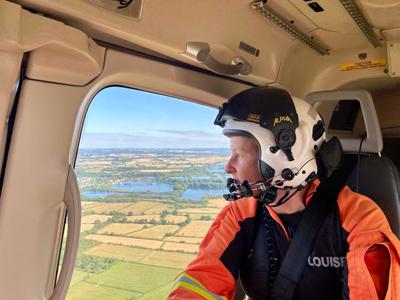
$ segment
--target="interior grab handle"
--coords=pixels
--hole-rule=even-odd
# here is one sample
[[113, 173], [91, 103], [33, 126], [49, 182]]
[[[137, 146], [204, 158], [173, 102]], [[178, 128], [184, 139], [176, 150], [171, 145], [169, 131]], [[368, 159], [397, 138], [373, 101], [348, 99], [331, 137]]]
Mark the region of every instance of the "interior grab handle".
[[58, 280], [56, 284], [50, 300], [64, 300], [66, 296], [71, 280], [75, 265], [76, 257], [79, 244], [81, 217], [81, 205], [79, 189], [75, 172], [72, 166], [70, 164], [69, 168], [66, 186], [64, 196], [64, 202], [66, 206], [68, 218], [68, 230], [63, 261]]
[[252, 67], [250, 63], [246, 61], [243, 57], [239, 56], [233, 57], [231, 61], [231, 64], [227, 64], [220, 62], [211, 55], [211, 50], [209, 44], [205, 42], [189, 42], [186, 47], [186, 55], [197, 60], [198, 61], [205, 64], [209, 69], [216, 73], [227, 75], [248, 75], [252, 73]]

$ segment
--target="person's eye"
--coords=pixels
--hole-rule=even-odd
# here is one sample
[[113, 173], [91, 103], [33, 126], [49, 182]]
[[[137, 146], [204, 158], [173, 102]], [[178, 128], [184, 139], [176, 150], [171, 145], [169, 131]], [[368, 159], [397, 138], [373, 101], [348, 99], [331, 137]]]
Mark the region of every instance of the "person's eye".
[[241, 158], [242, 156], [242, 158], [247, 156], [248, 153], [246, 151], [241, 151], [239, 154]]

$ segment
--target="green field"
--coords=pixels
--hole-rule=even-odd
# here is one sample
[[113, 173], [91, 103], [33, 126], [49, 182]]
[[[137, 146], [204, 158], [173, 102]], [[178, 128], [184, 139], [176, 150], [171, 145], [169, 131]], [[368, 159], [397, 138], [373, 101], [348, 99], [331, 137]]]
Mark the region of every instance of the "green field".
[[[169, 150], [155, 149], [130, 151], [114, 149], [100, 149], [87, 151], [78, 155], [76, 167], [82, 200], [82, 227], [76, 265], [69, 291], [66, 300], [158, 300], [165, 299], [171, 288], [176, 277], [196, 255], [199, 243], [219, 211], [226, 203], [221, 196], [207, 196], [206, 191], [223, 188], [225, 184], [223, 164], [226, 159], [226, 152], [214, 150]], [[204, 191], [204, 195], [193, 200], [188, 200], [188, 196], [182, 197], [184, 193], [192, 192], [195, 198], [200, 191]]]
[[140, 299], [142, 294], [131, 291], [123, 290], [116, 288], [94, 284], [85, 282], [81, 282], [77, 284], [72, 286], [69, 291], [67, 298], [69, 300], [104, 300], [127, 300]]
[[136, 262], [142, 259], [150, 254], [153, 251], [149, 249], [143, 249], [123, 246], [115, 245], [104, 244], [100, 244], [86, 251], [85, 254], [90, 255], [104, 257], [110, 257], [121, 260], [125, 261]]
[[127, 290], [144, 294], [153, 291], [153, 290], [171, 282], [171, 279], [175, 278], [179, 271], [175, 269], [161, 267], [145, 265], [134, 263], [121, 262], [113, 266], [108, 270], [99, 274], [89, 278], [88, 282], [100, 285], [106, 284], [105, 285], [123, 290]]
[[146, 265], [136, 263], [118, 262], [105, 271], [85, 278], [85, 274], [79, 271], [78, 276], [74, 275], [74, 279], [69, 291], [67, 300], [83, 300], [94, 299], [98, 300], [143, 299], [165, 299], [172, 285], [172, 280], [181, 271], [176, 269]]
[[90, 274], [79, 270], [75, 270], [73, 276], [71, 283], [71, 286], [75, 285], [75, 284], [84, 280], [86, 276], [87, 277], [91, 275]]
[[143, 264], [180, 269], [184, 269], [185, 267], [195, 256], [194, 254], [180, 253], [158, 250], [143, 249], [131, 247], [115, 245], [101, 244], [92, 248], [85, 252], [85, 254], [102, 257], [111, 257], [119, 260], [131, 262], [139, 262]]

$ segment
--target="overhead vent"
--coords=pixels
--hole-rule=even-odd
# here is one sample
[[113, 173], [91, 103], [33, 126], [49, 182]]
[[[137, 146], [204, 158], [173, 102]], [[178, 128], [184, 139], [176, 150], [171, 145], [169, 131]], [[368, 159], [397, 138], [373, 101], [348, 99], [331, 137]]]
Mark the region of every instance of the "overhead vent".
[[259, 56], [260, 50], [246, 43], [241, 41], [239, 45], [239, 49], [243, 51], [248, 53], [257, 57]]
[[329, 54], [327, 49], [318, 43], [294, 26], [293, 23], [283, 17], [268, 6], [265, 1], [261, 0], [257, 0], [251, 3], [251, 7], [267, 19], [275, 24], [287, 32], [298, 40], [306, 45], [321, 55], [325, 55]]
[[377, 36], [370, 25], [369, 24], [356, 4], [351, 0], [339, 0], [350, 15], [361, 30], [373, 46], [373, 47], [377, 47], [381, 45]]
[[312, 3], [308, 3], [308, 5], [313, 11], [319, 13], [317, 12], [321, 12], [325, 10], [316, 2], [310, 2]]

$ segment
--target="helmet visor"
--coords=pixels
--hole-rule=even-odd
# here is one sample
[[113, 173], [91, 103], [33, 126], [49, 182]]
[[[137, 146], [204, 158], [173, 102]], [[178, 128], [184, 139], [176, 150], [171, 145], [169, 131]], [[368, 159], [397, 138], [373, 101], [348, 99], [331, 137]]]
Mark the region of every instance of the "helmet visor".
[[256, 123], [262, 127], [270, 130], [273, 132], [283, 127], [287, 127], [294, 130], [298, 125], [298, 116], [291, 96], [284, 90], [276, 88], [266, 87], [256, 87], [242, 92], [234, 96], [227, 102], [222, 105], [216, 118], [213, 124], [223, 127], [228, 119], [232, 119], [240, 121], [246, 121]]

